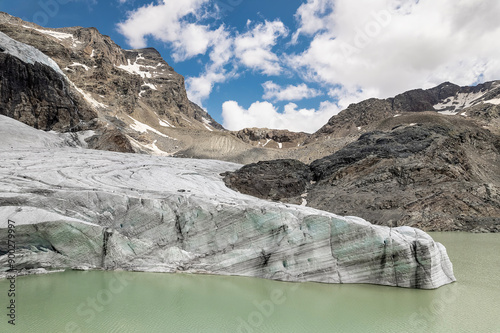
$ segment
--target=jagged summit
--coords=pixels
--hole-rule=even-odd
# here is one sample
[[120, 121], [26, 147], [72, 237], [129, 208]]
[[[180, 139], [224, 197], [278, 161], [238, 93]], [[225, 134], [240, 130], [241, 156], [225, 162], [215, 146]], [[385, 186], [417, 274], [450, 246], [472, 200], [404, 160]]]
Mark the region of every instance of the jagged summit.
[[[322, 137], [328, 136], [343, 137], [351, 135], [358, 136], [363, 133], [374, 129], [383, 120], [392, 117], [397, 117], [408, 112], [419, 112], [432, 111], [444, 115], [453, 115], [465, 117], [472, 117], [478, 120], [485, 117], [473, 109], [480, 106], [486, 110], [496, 110], [500, 104], [500, 81], [491, 81], [471, 87], [467, 86], [461, 87], [450, 82], [446, 82], [428, 90], [418, 89], [407, 91], [392, 98], [382, 99], [372, 98], [358, 103], [352, 104], [346, 109], [331, 118], [328, 123], [311, 136], [310, 142]], [[485, 122], [482, 124], [494, 130], [496, 126], [489, 122]]]

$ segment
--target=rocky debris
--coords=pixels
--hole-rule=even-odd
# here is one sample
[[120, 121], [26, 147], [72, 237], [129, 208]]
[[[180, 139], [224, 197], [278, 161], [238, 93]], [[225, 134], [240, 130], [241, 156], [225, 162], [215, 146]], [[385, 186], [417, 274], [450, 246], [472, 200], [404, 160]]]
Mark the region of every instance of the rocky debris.
[[[348, 145], [334, 154], [312, 162], [309, 167], [313, 175], [313, 183], [307, 186], [303, 194], [307, 196], [307, 205], [338, 214], [358, 216], [369, 219], [374, 223], [391, 226], [409, 225], [429, 231], [469, 231], [486, 230], [497, 233], [500, 227], [500, 137], [464, 118], [458, 118], [427, 113], [418, 113], [391, 119], [397, 126], [391, 130], [370, 132], [363, 135], [355, 142]], [[248, 167], [226, 175], [226, 184], [236, 190], [262, 198], [297, 203], [297, 195], [275, 187], [280, 185], [280, 179], [298, 177], [295, 168], [277, 175], [270, 170], [266, 174], [263, 168]], [[250, 191], [248, 180], [264, 189], [268, 182], [280, 196], [263, 195], [263, 191]], [[310, 177], [306, 169], [304, 180], [306, 184]], [[417, 119], [422, 121], [418, 123], [404, 124]]]
[[93, 136], [87, 139], [88, 148], [92, 149], [110, 151], [126, 153], [133, 153], [134, 150], [128, 138], [120, 131], [116, 129], [110, 130], [104, 130], [103, 132]]
[[296, 203], [300, 203], [299, 197], [306, 191], [307, 186], [314, 176], [309, 167], [305, 164], [296, 160], [275, 160], [273, 161], [264, 161], [247, 165], [238, 170], [237, 174], [229, 173], [222, 174], [225, 176], [224, 181], [228, 187], [237, 189], [243, 193], [262, 198], [278, 201], [284, 198], [297, 198]]
[[[16, 222], [16, 270], [65, 269], [73, 267], [81, 269], [123, 269], [136, 271], [177, 272], [248, 276], [287, 281], [310, 281], [330, 283], [366, 283], [413, 288], [432, 289], [455, 281], [452, 266], [444, 247], [420, 230], [407, 227], [391, 228], [373, 225], [359, 218], [340, 216], [306, 207], [268, 202], [238, 193], [226, 188], [219, 175], [223, 170], [236, 170], [240, 165], [217, 161], [158, 157], [97, 151], [85, 149], [63, 148], [49, 150], [5, 148], [0, 141], [0, 157], [3, 163], [0, 172], [0, 276], [4, 276], [8, 269], [7, 218]], [[15, 137], [35, 130], [20, 126], [11, 135]], [[299, 163], [283, 161], [283, 166], [288, 165], [300, 169]]]
[[263, 128], [246, 128], [236, 132], [232, 132], [233, 134], [244, 142], [252, 144], [254, 146], [272, 148], [294, 148], [303, 145], [306, 139], [311, 135], [303, 132], [291, 132], [287, 130], [279, 130]]

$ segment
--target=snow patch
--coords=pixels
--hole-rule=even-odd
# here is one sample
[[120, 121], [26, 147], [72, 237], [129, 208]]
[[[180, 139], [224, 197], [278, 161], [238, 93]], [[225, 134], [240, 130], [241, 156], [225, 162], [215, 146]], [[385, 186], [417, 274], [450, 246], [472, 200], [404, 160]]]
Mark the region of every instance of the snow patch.
[[156, 145], [157, 140], [150, 144], [145, 145], [134, 139], [128, 136], [127, 137], [130, 141], [132, 145], [141, 150], [145, 150], [149, 151], [152, 155], [159, 156], [166, 156], [168, 157], [173, 155], [158, 148]]
[[145, 147], [152, 151], [155, 155], [162, 156], [171, 156], [171, 154], [160, 149], [156, 146], [157, 140], [154, 141], [154, 142], [148, 145], [144, 145], [144, 147]]
[[457, 115], [458, 113], [459, 112], [449, 111], [438, 111], [439, 114], [446, 115]]
[[130, 60], [131, 59], [127, 59], [128, 65], [123, 65], [117, 66], [117, 67], [130, 73], [139, 75], [144, 78], [151, 78], [152, 74], [148, 72], [141, 70], [141, 68], [153, 68], [153, 69], [157, 68], [153, 66], [141, 65], [136, 62], [141, 59], [146, 59], [141, 55], [143, 54], [139, 54], [134, 63], [132, 64]]
[[80, 63], [74, 62], [73, 64], [69, 65], [69, 67], [73, 67], [78, 66], [83, 67], [87, 72], [89, 69], [89, 67], [85, 65]]
[[168, 121], [164, 120], [159, 119], [161, 120], [159, 120], [159, 125], [165, 127], [174, 127], [176, 126], [171, 125]]
[[448, 110], [443, 111], [443, 112], [466, 108], [478, 103], [480, 98], [490, 91], [481, 91], [476, 93], [458, 93], [453, 97], [451, 97], [433, 106], [435, 110], [439, 111], [446, 109], [452, 109]]
[[157, 88], [154, 84], [143, 82], [143, 86], [147, 86], [151, 89], [153, 90], [157, 90]]
[[25, 25], [22, 26], [24, 27], [33, 30], [37, 31], [43, 34], [48, 35], [61, 41], [64, 41], [70, 39], [72, 40], [72, 45], [73, 47], [77, 47], [79, 43], [80, 44], [84, 44], [83, 43], [74, 37], [74, 35], [67, 33], [60, 32], [48, 30], [44, 30], [30, 27]]
[[282, 143], [278, 143], [279, 150], [280, 149], [284, 148], [283, 147], [283, 144]]
[[71, 34], [53, 31], [39, 29], [33, 28], [27, 26], [23, 26], [25, 27], [53, 37], [59, 40], [72, 39], [74, 40], [74, 36]]
[[497, 105], [500, 105], [500, 98], [496, 99], [493, 99], [485, 101], [483, 102], [486, 103]]
[[204, 117], [202, 117], [203, 125], [204, 123], [205, 128], [209, 130], [209, 131], [213, 131], [214, 130], [210, 127], [208, 126], [211, 126], [211, 121], [207, 119]]
[[146, 133], [144, 132], [150, 131], [163, 137], [168, 138], [170, 138], [168, 136], [151, 127], [150, 126], [138, 121], [135, 119], [129, 116], [127, 117], [131, 118], [134, 122], [134, 124], [131, 124], [130, 127], [135, 130], [141, 133]]
[[89, 103], [95, 108], [108, 108], [108, 106], [95, 100], [90, 94], [77, 87], [74, 83], [71, 82], [74, 88], [80, 93], [84, 96], [85, 100]]
[[181, 117], [189, 123], [192, 124], [192, 123], [185, 115], [181, 113]]

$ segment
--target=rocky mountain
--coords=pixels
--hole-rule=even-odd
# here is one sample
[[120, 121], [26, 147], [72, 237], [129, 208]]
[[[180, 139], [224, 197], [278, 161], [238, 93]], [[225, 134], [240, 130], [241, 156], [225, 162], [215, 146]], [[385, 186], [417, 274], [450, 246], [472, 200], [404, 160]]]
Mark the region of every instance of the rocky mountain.
[[225, 170], [234, 170], [242, 166], [227, 162], [127, 154], [68, 147], [60, 134], [42, 132], [0, 115], [0, 135], [10, 140], [0, 142], [0, 217], [0, 277], [5, 275], [10, 267], [7, 254], [9, 250], [7, 220], [15, 222], [16, 248], [15, 270], [25, 273], [71, 268], [84, 269], [123, 269], [137, 271], [206, 273], [212, 274], [249, 276], [288, 281], [312, 281], [330, 283], [367, 283], [414, 288], [432, 289], [455, 281], [452, 267], [444, 247], [420, 230], [408, 227], [390, 228], [373, 225], [359, 218], [343, 217], [306, 207], [269, 202], [235, 192], [225, 186], [219, 173]]
[[[25, 70], [11, 59], [16, 57], [11, 48], [2, 51], [3, 58], [12, 60], [2, 66], [3, 80], [9, 80], [2, 83], [2, 103], [0, 113], [20, 120], [32, 126], [46, 130], [73, 131], [81, 130], [75, 124], [95, 120], [86, 126], [103, 132], [121, 134], [120, 140], [128, 141], [133, 151], [172, 154], [179, 144], [176, 139], [165, 134], [167, 128], [193, 129], [210, 131], [224, 129], [202, 109], [188, 100], [184, 85], [184, 78], [173, 70], [154, 49], [132, 50], [123, 50], [108, 37], [100, 34], [97, 29], [76, 27], [59, 29], [44, 28], [1, 12], [2, 45], [21, 44], [24, 54], [26, 49], [41, 51], [42, 56], [53, 62], [51, 67], [43, 69], [53, 76], [43, 81], [44, 74], [32, 70], [23, 77]], [[64, 116], [63, 123], [57, 124], [58, 114], [63, 112], [59, 109], [68, 110]], [[27, 65], [39, 66], [43, 63], [36, 61]], [[164, 151], [156, 147], [155, 140], [163, 146]], [[61, 86], [52, 88], [55, 83]], [[25, 63], [21, 57], [18, 62]], [[28, 82], [31, 86], [23, 87]], [[28, 92], [25, 98], [24, 90]]]
[[[93, 129], [97, 134], [89, 140], [91, 148], [125, 152], [135, 152], [155, 155], [203, 158], [212, 158], [245, 163], [294, 155], [295, 149], [303, 144], [308, 135], [274, 130], [245, 130], [235, 133], [226, 131], [202, 109], [187, 98], [183, 77], [174, 71], [155, 49], [123, 50], [108, 37], [101, 34], [97, 29], [77, 27], [54, 29], [39, 26], [0, 12], [0, 31], [26, 49], [30, 45], [54, 62], [50, 68], [55, 72], [53, 82], [64, 82], [67, 93], [58, 92], [16, 100], [6, 100], [14, 95], [23, 79], [10, 74], [18, 67], [6, 66], [3, 70], [10, 81], [3, 84], [5, 90], [12, 89], [1, 94], [4, 102], [0, 106], [0, 113], [22, 121], [30, 125], [47, 130], [74, 131]], [[58, 113], [62, 107], [66, 109], [68, 103], [74, 106], [61, 124], [57, 125]], [[42, 81], [38, 80], [31, 83], [38, 87], [28, 87], [32, 94], [45, 89]], [[28, 118], [28, 113], [20, 110], [36, 110], [41, 105], [49, 105]], [[47, 126], [43, 120], [38, 126], [38, 118], [52, 118]]]
[[[134, 152], [154, 155], [223, 160], [245, 164], [260, 161], [270, 161], [226, 178], [228, 184], [244, 192], [270, 199], [300, 203], [342, 214], [361, 216], [377, 223], [392, 225], [412, 224], [430, 230], [483, 230], [498, 231], [498, 154], [496, 141], [500, 132], [500, 81], [489, 82], [472, 87], [460, 87], [451, 83], [444, 83], [432, 89], [417, 89], [386, 99], [371, 99], [354, 104], [330, 119], [328, 123], [314, 134], [255, 128], [232, 132], [226, 131], [203, 110], [188, 100], [184, 85], [184, 78], [173, 70], [154, 49], [124, 50], [94, 28], [77, 27], [57, 29], [44, 28], [0, 12], [0, 113], [21, 121], [35, 128], [71, 134], [68, 142], [81, 147], [120, 152]], [[442, 201], [430, 201], [424, 210], [420, 204], [408, 205], [439, 192], [443, 185], [450, 194]], [[424, 136], [425, 148], [416, 151], [412, 142], [401, 139]], [[439, 212], [440, 204], [450, 206], [449, 213]], [[430, 125], [444, 126], [445, 130], [439, 130]], [[413, 133], [417, 128], [423, 131], [419, 134]]]
[[[64, 79], [50, 79], [49, 87], [63, 81], [65, 93], [54, 87], [47, 93], [42, 79], [27, 81], [18, 76], [24, 71], [10, 63], [2, 67], [3, 89], [1, 97], [0, 113], [45, 130], [70, 131], [93, 129], [97, 134], [89, 141], [92, 148], [108, 150], [184, 157], [209, 158], [244, 163], [275, 159], [292, 158], [308, 163], [333, 153], [354, 141], [362, 134], [375, 128], [380, 121], [403, 112], [432, 111], [447, 113], [465, 110], [459, 113], [481, 121], [492, 130], [498, 129], [498, 82], [492, 82], [474, 87], [459, 87], [448, 82], [432, 89], [411, 91], [386, 100], [371, 99], [351, 106], [330, 120], [324, 127], [314, 134], [296, 133], [281, 130], [247, 129], [237, 132], [227, 132], [203, 110], [188, 100], [184, 85], [184, 78], [173, 70], [154, 49], [124, 50], [94, 28], [77, 27], [56, 29], [44, 28], [0, 12], [0, 31], [17, 43], [33, 47], [54, 63], [49, 67]], [[11, 52], [2, 52], [3, 57], [16, 57]], [[26, 93], [16, 94], [21, 88], [30, 93]], [[20, 87], [29, 81], [32, 86]]]
[[48, 57], [36, 49], [14, 40], [0, 32], [0, 113], [21, 121], [33, 127], [45, 130], [52, 130], [67, 131], [73, 128], [83, 129], [92, 125], [88, 123], [98, 116], [74, 90], [69, 87], [57, 65]]
[[346, 146], [335, 153], [315, 161], [308, 165], [292, 160], [269, 161], [248, 165], [235, 172], [226, 173], [225, 181], [228, 186], [241, 192], [267, 199], [301, 204], [343, 215], [352, 215], [370, 219], [377, 224], [392, 226], [408, 225], [426, 230], [449, 231], [455, 230], [493, 232], [500, 232], [500, 137], [465, 117], [445, 116], [430, 112], [402, 113], [398, 118], [391, 117], [380, 123], [376, 129], [360, 136], [358, 140]]
[[[499, 118], [498, 113], [500, 102], [500, 81], [492, 81], [472, 87], [467, 86], [463, 87], [447, 82], [428, 90], [417, 89], [400, 94], [392, 98], [384, 99], [373, 98], [351, 105], [345, 110], [330, 119], [327, 124], [319, 130], [310, 138], [309, 142], [316, 139], [327, 136], [342, 137], [351, 135], [355, 136], [374, 129], [382, 121], [391, 117], [397, 117], [406, 112], [416, 112], [433, 111], [445, 115], [459, 115], [465, 117], [471, 117], [478, 120], [489, 118]], [[490, 123], [484, 121], [483, 125], [493, 128]]]

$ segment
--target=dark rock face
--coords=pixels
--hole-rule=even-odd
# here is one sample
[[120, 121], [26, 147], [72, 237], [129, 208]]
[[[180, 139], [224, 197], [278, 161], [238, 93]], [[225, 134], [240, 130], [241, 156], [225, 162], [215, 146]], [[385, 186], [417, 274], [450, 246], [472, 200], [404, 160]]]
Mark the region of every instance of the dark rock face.
[[243, 193], [276, 201], [286, 198], [298, 198], [301, 194], [305, 192], [307, 186], [312, 179], [312, 174], [310, 168], [304, 163], [294, 160], [275, 160], [246, 165], [235, 173], [229, 172], [225, 174], [224, 182], [228, 187], [236, 189]]
[[414, 155], [428, 148], [433, 142], [433, 133], [446, 131], [443, 127], [436, 126], [430, 129], [418, 126], [414, 127], [399, 128], [390, 133], [380, 132], [372, 132], [364, 134], [355, 142], [347, 146], [335, 154], [326, 157], [311, 163], [311, 169], [314, 173], [315, 181], [324, 179], [331, 175], [340, 169], [360, 161], [369, 157], [381, 159], [404, 158]]
[[273, 187], [275, 192], [280, 193], [282, 201], [296, 203], [300, 195], [279, 187], [280, 183], [274, 180], [292, 178], [298, 183], [297, 177], [303, 174], [306, 187], [301, 196], [307, 198], [307, 206], [343, 215], [359, 216], [375, 223], [391, 226], [407, 225], [428, 230], [447, 231], [460, 230], [465, 231], [500, 232], [500, 138], [466, 119], [452, 119], [437, 115], [428, 116], [428, 123], [401, 125], [387, 132], [377, 131], [362, 135], [358, 140], [335, 153], [310, 164], [310, 173], [303, 169], [300, 175], [294, 170], [279, 175], [275, 172], [271, 174], [272, 166], [266, 169], [253, 167], [245, 168], [227, 175], [231, 180], [227, 185], [242, 192], [268, 199], [276, 199], [264, 191], [256, 191], [248, 188], [258, 183], [259, 188]]
[[73, 94], [62, 76], [49, 67], [39, 63], [31, 64], [25, 63], [17, 58], [5, 53], [0, 53], [0, 113], [20, 121], [37, 129], [48, 130], [66, 131], [86, 128], [82, 122], [87, 122], [98, 116], [95, 112], [87, 107], [82, 100]]
[[408, 91], [393, 98], [393, 109], [405, 112], [410, 112], [429, 111], [434, 110], [434, 105], [447, 98], [453, 96], [460, 91], [460, 86], [447, 82], [434, 88], [426, 90], [419, 89]]

